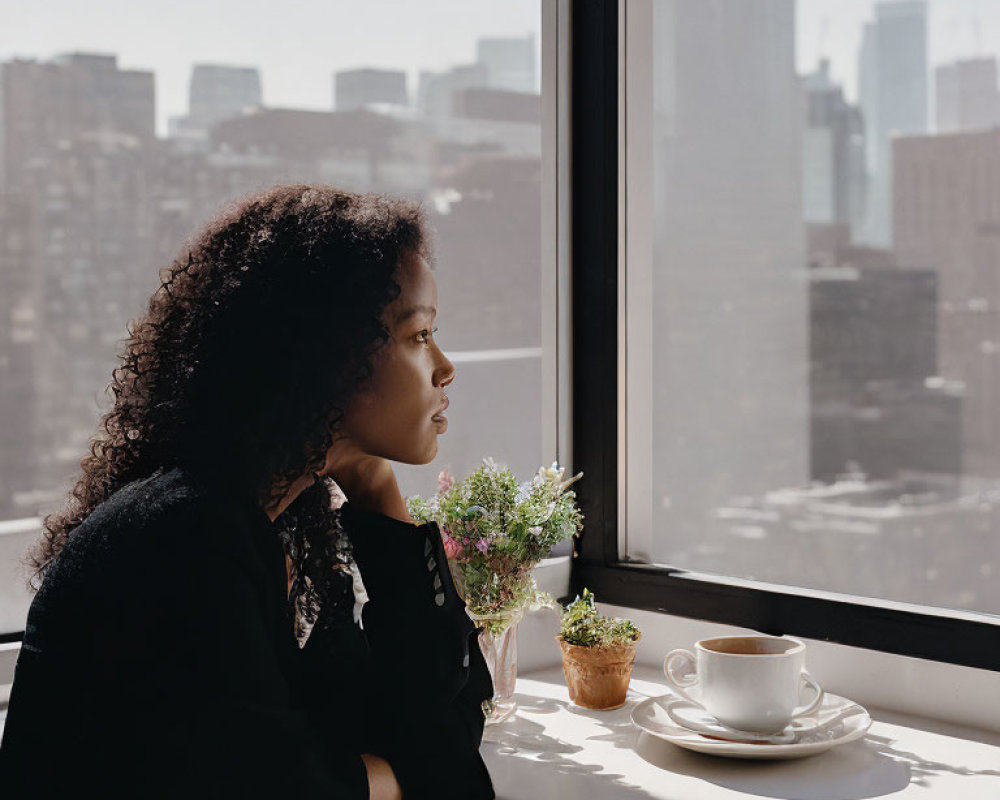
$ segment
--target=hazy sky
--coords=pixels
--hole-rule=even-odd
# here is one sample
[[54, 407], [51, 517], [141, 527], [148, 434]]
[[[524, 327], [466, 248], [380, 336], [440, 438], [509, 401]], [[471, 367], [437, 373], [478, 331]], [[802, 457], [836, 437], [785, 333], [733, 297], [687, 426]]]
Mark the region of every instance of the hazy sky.
[[[857, 56], [864, 22], [873, 19], [874, 0], [797, 0], [797, 63], [800, 72], [812, 71], [821, 55], [830, 57], [833, 77], [843, 85], [849, 97], [857, 98]], [[1000, 55], [1000, 0], [928, 0], [928, 46], [930, 63], [934, 65], [977, 55]]]
[[164, 130], [166, 116], [185, 113], [191, 66], [195, 63], [222, 63], [261, 67], [265, 104], [329, 110], [332, 103], [332, 75], [335, 70], [371, 66], [407, 69], [413, 79], [418, 69], [440, 69], [474, 60], [476, 38], [486, 35], [522, 36], [540, 32], [540, 0], [280, 0], [168, 0], [0, 0], [0, 62], [16, 56], [47, 59], [60, 52], [79, 51], [116, 53], [122, 68], [152, 69], [156, 72], [159, 127]]
[[[477, 36], [540, 34], [540, 0], [215, 0], [174, 0], [157, 3], [146, 0], [0, 0], [0, 61], [20, 56], [46, 59], [59, 52], [86, 51], [117, 53], [121, 67], [155, 70], [157, 82], [159, 128], [164, 131], [166, 116], [186, 112], [190, 67], [197, 62], [260, 66], [266, 104], [310, 108], [330, 108], [334, 70], [366, 66], [384, 66], [409, 70], [413, 82], [418, 69], [439, 69], [473, 60]], [[857, 53], [863, 22], [871, 17], [874, 0], [797, 0], [797, 61], [800, 71], [811, 71], [821, 53], [830, 56], [834, 77], [843, 83], [850, 97], [856, 96]], [[975, 54], [1000, 53], [1000, 0], [930, 0], [929, 48], [932, 65]]]

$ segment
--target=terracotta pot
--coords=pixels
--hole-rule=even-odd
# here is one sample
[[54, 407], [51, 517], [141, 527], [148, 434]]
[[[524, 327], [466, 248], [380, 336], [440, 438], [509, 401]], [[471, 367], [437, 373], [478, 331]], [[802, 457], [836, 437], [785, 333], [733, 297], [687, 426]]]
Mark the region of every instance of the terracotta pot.
[[607, 710], [621, 707], [625, 702], [635, 659], [635, 646], [637, 641], [626, 644], [606, 647], [590, 647], [568, 644], [560, 636], [555, 636], [562, 650], [562, 661], [571, 701], [582, 707], [599, 710]]

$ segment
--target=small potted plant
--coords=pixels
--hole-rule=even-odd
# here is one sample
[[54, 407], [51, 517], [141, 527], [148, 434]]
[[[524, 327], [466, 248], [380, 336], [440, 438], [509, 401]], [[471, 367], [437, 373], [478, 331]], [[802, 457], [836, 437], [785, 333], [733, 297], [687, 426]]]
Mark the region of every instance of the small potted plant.
[[606, 617], [598, 614], [594, 595], [586, 587], [581, 595], [563, 610], [559, 634], [556, 638], [562, 650], [562, 660], [571, 702], [583, 707], [601, 710], [618, 708], [624, 705], [635, 659], [635, 647], [642, 633], [628, 620]]

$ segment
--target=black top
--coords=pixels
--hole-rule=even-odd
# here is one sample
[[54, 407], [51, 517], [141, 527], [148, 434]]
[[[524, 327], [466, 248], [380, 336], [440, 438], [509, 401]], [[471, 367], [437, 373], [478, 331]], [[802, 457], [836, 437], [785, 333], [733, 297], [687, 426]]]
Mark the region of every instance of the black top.
[[359, 625], [333, 607], [324, 608], [301, 650], [287, 611], [285, 555], [275, 527], [253, 500], [177, 468], [126, 485], [97, 507], [69, 537], [32, 602], [16, 670], [0, 754], [0, 794], [12, 797], [179, 797], [368, 798], [367, 777], [360, 753], [382, 755], [392, 766], [406, 798], [494, 798], [492, 783], [478, 751], [483, 729], [482, 701], [492, 696], [492, 684], [465, 607], [453, 588], [437, 524], [414, 525], [345, 505], [339, 513], [369, 597]]

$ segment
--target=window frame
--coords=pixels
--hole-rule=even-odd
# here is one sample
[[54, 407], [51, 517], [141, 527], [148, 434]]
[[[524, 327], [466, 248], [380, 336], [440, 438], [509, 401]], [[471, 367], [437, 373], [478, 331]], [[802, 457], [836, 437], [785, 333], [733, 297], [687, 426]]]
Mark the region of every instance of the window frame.
[[625, 396], [623, 286], [620, 269], [624, 266], [624, 152], [620, 145], [623, 102], [621, 57], [624, 53], [623, 0], [575, 0], [569, 8], [570, 94], [570, 163], [567, 183], [571, 186], [572, 434], [574, 471], [583, 471], [586, 477], [578, 486], [579, 503], [585, 518], [585, 529], [572, 564], [570, 595], [589, 587], [602, 602], [757, 630], [768, 634], [796, 636], [991, 671], [1000, 671], [1000, 617], [972, 612], [955, 611], [706, 574], [665, 566], [631, 563], [619, 559], [619, 512], [626, 502], [624, 476]]

